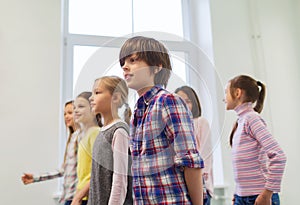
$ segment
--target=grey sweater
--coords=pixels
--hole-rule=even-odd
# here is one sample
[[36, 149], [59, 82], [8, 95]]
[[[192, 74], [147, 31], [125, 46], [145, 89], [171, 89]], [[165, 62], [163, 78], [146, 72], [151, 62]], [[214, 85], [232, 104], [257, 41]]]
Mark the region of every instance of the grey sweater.
[[[123, 122], [118, 122], [113, 125], [106, 130], [100, 132], [95, 141], [93, 148], [93, 157], [91, 173], [90, 186], [89, 196], [88, 203], [90, 205], [106, 205], [108, 204], [111, 191], [113, 174], [113, 155], [112, 146], [111, 146], [114, 133], [117, 129], [125, 129], [129, 134], [129, 129], [127, 124]], [[130, 173], [131, 165], [130, 152], [128, 156], [129, 161], [128, 166], [128, 182], [126, 198], [124, 204], [129, 205], [133, 205], [132, 192], [132, 178]]]

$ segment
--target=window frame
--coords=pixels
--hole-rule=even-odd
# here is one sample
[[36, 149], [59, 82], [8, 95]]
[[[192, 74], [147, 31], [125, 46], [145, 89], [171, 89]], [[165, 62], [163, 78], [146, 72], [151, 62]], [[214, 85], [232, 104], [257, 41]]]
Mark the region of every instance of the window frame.
[[[61, 85], [60, 104], [62, 108], [65, 102], [73, 98], [73, 60], [74, 56], [73, 54], [74, 46], [92, 46], [114, 48], [120, 48], [123, 44], [123, 42], [128, 38], [122, 37], [102, 36], [90, 35], [76, 34], [72, 34], [68, 32], [68, 17], [69, 12], [68, 10], [69, 0], [62, 0], [62, 22], [63, 37], [62, 58], [61, 81]], [[161, 40], [166, 46], [170, 51], [181, 52], [185, 52], [186, 68], [186, 80], [187, 84], [193, 84], [197, 83], [197, 79], [193, 75], [193, 71], [189, 69], [189, 65], [197, 65], [199, 54], [199, 48], [191, 42], [187, 40], [176, 41], [174, 40]], [[191, 15], [189, 11], [191, 6], [189, 1], [182, 0], [182, 12], [183, 34], [185, 39], [189, 39], [191, 35], [193, 27], [190, 23]], [[62, 162], [63, 155], [65, 147], [65, 140], [66, 133], [64, 128], [64, 124], [63, 120], [60, 120], [60, 131], [59, 129], [60, 145], [59, 154], [60, 158], [60, 162]], [[218, 146], [219, 152], [222, 152], [219, 144]], [[217, 160], [222, 162], [222, 158]], [[213, 108], [217, 105], [212, 104]], [[201, 73], [198, 69], [196, 72]], [[59, 113], [63, 113], [62, 109]]]

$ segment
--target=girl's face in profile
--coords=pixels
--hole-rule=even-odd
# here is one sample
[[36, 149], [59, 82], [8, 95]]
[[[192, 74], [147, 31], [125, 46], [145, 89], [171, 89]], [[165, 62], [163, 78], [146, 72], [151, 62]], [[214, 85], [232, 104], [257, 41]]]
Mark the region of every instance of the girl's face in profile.
[[192, 111], [192, 102], [189, 98], [186, 93], [182, 91], [178, 91], [177, 93], [186, 103], [190, 111]]
[[91, 109], [89, 102], [89, 101], [84, 98], [80, 97], [79, 97], [75, 99], [74, 104], [74, 121], [77, 123], [83, 123], [83, 124], [91, 121], [94, 120], [95, 116], [92, 112]]
[[232, 97], [230, 90], [230, 81], [225, 88], [225, 97], [224, 101], [226, 109], [227, 110], [233, 110], [238, 104], [238, 103], [237, 99]]
[[97, 114], [97, 113], [101, 113], [103, 115], [107, 113], [111, 112], [112, 100], [112, 96], [110, 92], [101, 81], [102, 80], [98, 80], [94, 85], [92, 95], [89, 100], [92, 108], [92, 111]]
[[73, 105], [74, 104], [70, 103], [66, 105], [64, 109], [64, 119], [66, 127], [72, 127], [74, 128], [73, 112]]

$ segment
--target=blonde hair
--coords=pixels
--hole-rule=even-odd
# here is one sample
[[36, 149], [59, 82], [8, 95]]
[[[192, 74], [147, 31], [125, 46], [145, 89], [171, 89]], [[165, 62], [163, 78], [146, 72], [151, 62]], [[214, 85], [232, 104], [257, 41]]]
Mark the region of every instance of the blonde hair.
[[95, 82], [100, 81], [101, 81], [101, 84], [104, 85], [107, 90], [109, 90], [110, 94], [112, 95], [115, 93], [120, 93], [121, 99], [121, 101], [119, 107], [120, 107], [125, 104], [124, 119], [127, 124], [130, 124], [131, 110], [128, 104], [128, 93], [129, 93], [127, 85], [125, 81], [121, 78], [117, 76], [104, 76], [95, 80]]

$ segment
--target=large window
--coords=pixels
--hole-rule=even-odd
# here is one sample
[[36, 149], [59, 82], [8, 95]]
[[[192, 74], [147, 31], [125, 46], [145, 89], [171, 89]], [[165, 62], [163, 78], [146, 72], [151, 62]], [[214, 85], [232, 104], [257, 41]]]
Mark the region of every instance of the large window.
[[[188, 46], [184, 46], [183, 41], [182, 1], [180, 0], [113, 0], [108, 1], [104, 0], [73, 0], [71, 1], [65, 0], [64, 38], [65, 46], [64, 52], [65, 56], [64, 69], [64, 89], [63, 98], [71, 98], [79, 92], [91, 88], [90, 82], [104, 74], [110, 74], [121, 75], [118, 62], [118, 54], [120, 47], [125, 40], [133, 34], [147, 35], [163, 41], [170, 50], [173, 72], [184, 84], [187, 79], [186, 66], [185, 62], [188, 54]], [[90, 61], [95, 62], [95, 56], [99, 56], [99, 63], [97, 68], [92, 66]], [[84, 75], [87, 69], [89, 74]], [[81, 81], [87, 82], [82, 85]], [[108, 59], [112, 62], [107, 63]], [[87, 78], [92, 77], [92, 79]]]

